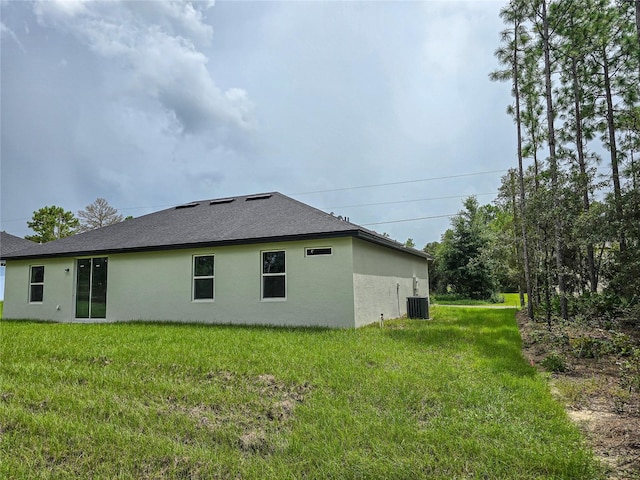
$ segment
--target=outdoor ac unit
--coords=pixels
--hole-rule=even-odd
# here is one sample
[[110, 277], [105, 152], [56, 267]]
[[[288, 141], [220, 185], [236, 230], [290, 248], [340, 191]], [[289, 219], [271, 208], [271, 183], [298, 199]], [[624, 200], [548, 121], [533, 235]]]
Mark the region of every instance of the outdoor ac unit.
[[417, 319], [429, 319], [429, 314], [428, 297], [407, 297], [407, 314], [408, 318]]

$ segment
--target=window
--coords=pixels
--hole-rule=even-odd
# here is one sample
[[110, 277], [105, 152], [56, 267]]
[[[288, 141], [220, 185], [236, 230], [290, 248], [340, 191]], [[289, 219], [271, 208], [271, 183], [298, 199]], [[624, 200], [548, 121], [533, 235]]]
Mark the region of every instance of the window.
[[207, 255], [205, 256], [194, 256], [193, 271], [193, 300], [214, 300], [214, 255]]
[[282, 299], [286, 298], [286, 276], [285, 251], [271, 251], [269, 252], [262, 252], [262, 299]]
[[332, 255], [332, 247], [315, 247], [313, 248], [306, 248], [305, 251], [305, 256], [309, 257], [312, 256], [328, 256]]
[[30, 266], [30, 280], [29, 303], [39, 303], [43, 302], [44, 280], [44, 266]]

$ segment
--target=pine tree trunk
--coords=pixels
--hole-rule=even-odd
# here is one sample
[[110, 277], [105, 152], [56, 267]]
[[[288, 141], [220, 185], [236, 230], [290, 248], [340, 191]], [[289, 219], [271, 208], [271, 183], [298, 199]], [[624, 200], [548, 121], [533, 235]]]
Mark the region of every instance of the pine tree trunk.
[[[545, 271], [540, 265], [540, 258], [542, 258], [542, 253], [543, 249], [542, 245], [543, 237], [540, 219], [536, 217], [536, 228], [537, 250], [538, 260], [536, 263], [537, 266], [535, 275], [536, 297], [536, 304], [538, 305], [542, 304], [542, 291], [544, 291], [544, 281], [540, 281], [540, 272]], [[534, 150], [533, 155], [534, 177], [534, 194], [537, 196], [539, 192], [539, 165], [537, 153], [537, 150]]]
[[[542, 236], [541, 233], [541, 224], [540, 219], [536, 216], [536, 237], [537, 249], [533, 246], [533, 251], [534, 255], [532, 259], [537, 267], [534, 271], [534, 277], [532, 280], [532, 288], [534, 290], [534, 298], [529, 298], [529, 302], [533, 302], [534, 311], [536, 305], [542, 305], [542, 292], [544, 289], [544, 283], [540, 279], [540, 274], [543, 270], [540, 266], [540, 258], [542, 258], [542, 253], [543, 249], [541, 243]], [[533, 147], [532, 151], [534, 175], [534, 197], [538, 195], [540, 187], [540, 180], [539, 175], [540, 167], [538, 159], [538, 149], [539, 141], [536, 130], [536, 125], [532, 123], [531, 134], [531, 140]], [[528, 102], [527, 107], [531, 116], [535, 115], [535, 108]]]
[[518, 65], [518, 38], [517, 34], [518, 24], [516, 21], [514, 40], [513, 73], [513, 84], [515, 100], [515, 110], [517, 134], [517, 154], [518, 158], [520, 209], [522, 244], [525, 282], [528, 301], [527, 304], [527, 313], [530, 319], [534, 318], [533, 304], [532, 302], [533, 296], [532, 294], [530, 268], [526, 227], [524, 220], [525, 210], [525, 201], [524, 176], [522, 146], [522, 123], [520, 109], [519, 72]]
[[[518, 229], [518, 210], [516, 196], [516, 189], [514, 175], [514, 170], [510, 170], [510, 181], [511, 203], [512, 212], [514, 221], [513, 222], [513, 234], [515, 250], [515, 257], [518, 261], [522, 258], [520, 254], [519, 243], [524, 237], [519, 237]], [[525, 299], [526, 283], [525, 267], [521, 271], [519, 268], [518, 275], [518, 290], [521, 309], [526, 303]], [[524, 223], [524, 219], [520, 217], [519, 221], [522, 226]]]
[[[550, 37], [546, 0], [542, 0], [543, 41], [545, 85], [547, 112], [548, 142], [552, 189], [552, 194], [557, 201], [559, 196], [558, 179], [558, 166], [556, 150], [556, 140], [554, 122], [555, 113], [553, 103], [551, 80]], [[563, 255], [562, 232], [562, 222], [558, 206], [559, 205], [555, 205], [553, 216], [554, 223], [555, 260], [557, 273], [561, 316], [564, 320], [568, 320], [568, 313]]]
[[[577, 156], [581, 179], [579, 186], [582, 192], [583, 209], [585, 213], [589, 213], [590, 205], [588, 183], [583, 139], [582, 122], [582, 115], [580, 101], [580, 86], [577, 71], [577, 62], [575, 57], [571, 57], [571, 72], [573, 81], [574, 103], [574, 112], [576, 127], [575, 133], [576, 141]], [[587, 258], [590, 286], [590, 291], [594, 294], [597, 290], [597, 278], [595, 264], [593, 244], [589, 241], [586, 248], [587, 250]]]
[[552, 278], [550, 262], [549, 256], [549, 246], [546, 240], [548, 237], [546, 230], [544, 230], [544, 261], [545, 269], [544, 290], [546, 309], [546, 317], [548, 328], [551, 331], [552, 324], [551, 320], [552, 316], [551, 293]]
[[[608, 60], [604, 46], [601, 51], [603, 64], [602, 65], [603, 69], [605, 93], [607, 108], [606, 116], [610, 155], [612, 174], [612, 179], [614, 190], [614, 198], [616, 217], [617, 215], [616, 223], [620, 223], [623, 217], [621, 188], [619, 171], [618, 156], [615, 131], [613, 98]], [[626, 252], [626, 241], [624, 232], [620, 227], [619, 232], [620, 252]]]
[[640, 0], [635, 0], [635, 19], [636, 23], [637, 35], [639, 44], [640, 46]]

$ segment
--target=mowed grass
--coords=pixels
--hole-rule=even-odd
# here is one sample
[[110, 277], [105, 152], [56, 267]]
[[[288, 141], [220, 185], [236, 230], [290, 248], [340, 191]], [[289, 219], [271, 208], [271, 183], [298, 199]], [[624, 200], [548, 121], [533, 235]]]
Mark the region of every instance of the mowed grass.
[[[498, 303], [493, 303], [487, 300], [459, 299], [460, 298], [453, 299], [450, 297], [457, 297], [454, 295], [442, 295], [432, 294], [430, 298], [431, 303], [435, 305], [451, 305], [474, 306], [481, 306], [508, 307], [521, 308], [519, 293], [500, 293], [499, 296], [503, 298], [503, 301]], [[526, 293], [525, 295], [525, 302], [526, 300]]]
[[[500, 295], [504, 297], [504, 302], [500, 305], [507, 306], [511, 306], [519, 308], [521, 308], [520, 301], [520, 295], [517, 293], [501, 293]], [[524, 296], [525, 298], [525, 302], [527, 301], [527, 297], [526, 292]]]
[[519, 334], [512, 311], [435, 307], [432, 321], [395, 321], [355, 330], [289, 329], [163, 324], [111, 324], [95, 325], [1, 322], [0, 478], [67, 478], [420, 479], [599, 479], [599, 467], [559, 404], [552, 400], [547, 384], [521, 357]]

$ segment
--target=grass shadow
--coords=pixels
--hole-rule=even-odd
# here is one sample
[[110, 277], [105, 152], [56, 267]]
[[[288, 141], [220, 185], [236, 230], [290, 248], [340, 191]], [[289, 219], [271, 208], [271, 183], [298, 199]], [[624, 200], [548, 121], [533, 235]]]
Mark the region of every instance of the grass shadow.
[[402, 328], [388, 329], [385, 334], [395, 340], [415, 343], [427, 349], [440, 350], [442, 354], [454, 356], [459, 352], [470, 351], [476, 355], [477, 361], [498, 373], [509, 373], [514, 375], [531, 377], [535, 375], [535, 370], [524, 359], [521, 352], [521, 340], [513, 311], [504, 309], [452, 308], [440, 307], [435, 313], [433, 320], [424, 322], [416, 328], [406, 329]]

